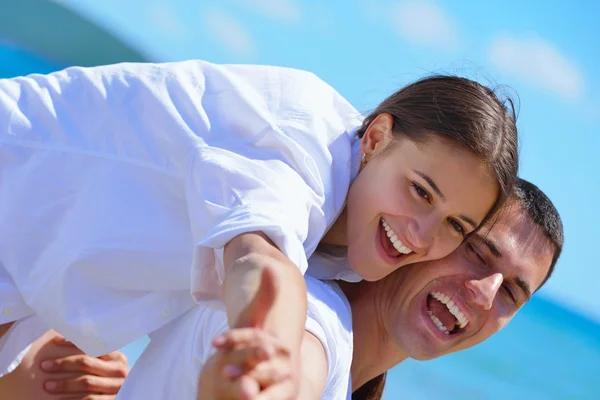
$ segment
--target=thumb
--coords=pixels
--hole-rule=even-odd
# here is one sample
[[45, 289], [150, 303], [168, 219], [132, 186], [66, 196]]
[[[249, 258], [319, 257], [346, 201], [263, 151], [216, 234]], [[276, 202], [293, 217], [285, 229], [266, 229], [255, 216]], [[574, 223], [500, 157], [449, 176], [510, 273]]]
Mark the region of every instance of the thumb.
[[259, 328], [263, 328], [268, 314], [275, 302], [279, 291], [276, 273], [272, 267], [267, 266], [262, 270], [259, 287], [254, 297], [245, 309], [239, 315], [234, 327], [232, 328], [242, 328], [246, 327]]

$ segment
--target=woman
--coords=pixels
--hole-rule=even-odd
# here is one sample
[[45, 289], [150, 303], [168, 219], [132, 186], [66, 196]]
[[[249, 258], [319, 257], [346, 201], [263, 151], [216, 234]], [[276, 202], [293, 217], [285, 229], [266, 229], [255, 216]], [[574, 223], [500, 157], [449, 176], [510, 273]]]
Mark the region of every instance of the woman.
[[299, 353], [306, 312], [306, 292], [302, 276], [317, 245], [330, 263], [309, 273], [319, 278], [377, 280], [406, 264], [440, 258], [451, 252], [502, 203], [517, 174], [517, 134], [512, 115], [492, 91], [470, 80], [452, 77], [433, 77], [414, 83], [387, 98], [366, 120], [331, 87], [309, 73], [289, 69], [257, 66], [223, 66], [197, 61], [169, 64], [125, 64], [87, 69], [73, 68], [53, 74], [0, 81], [0, 167], [3, 174], [0, 196], [0, 249], [9, 279], [1, 283], [10, 312], [0, 315], [0, 325], [37, 313], [90, 355], [103, 354], [164, 325], [193, 306], [188, 294], [190, 287], [197, 300], [222, 296], [231, 326], [256, 293], [261, 272], [266, 265], [275, 265], [282, 277], [281, 294], [267, 311], [265, 327], [281, 338], [295, 359]]

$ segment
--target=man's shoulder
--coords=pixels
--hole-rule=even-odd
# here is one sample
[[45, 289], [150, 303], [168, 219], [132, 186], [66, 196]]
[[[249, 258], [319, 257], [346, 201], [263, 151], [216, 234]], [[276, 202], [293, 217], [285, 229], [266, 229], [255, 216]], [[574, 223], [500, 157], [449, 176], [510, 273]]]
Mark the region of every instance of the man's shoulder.
[[332, 281], [321, 281], [306, 275], [306, 280], [308, 296], [308, 307], [307, 330], [315, 336], [321, 343], [327, 357], [328, 366], [327, 381], [322, 398], [330, 399], [347, 398], [348, 382], [350, 378], [350, 366], [352, 361], [353, 347], [352, 316], [349, 302], [341, 290], [338, 284]]
[[349, 334], [352, 332], [352, 321], [350, 304], [337, 283], [333, 281], [324, 281], [305, 275], [308, 297], [308, 310], [309, 318], [313, 318], [322, 326], [327, 327], [339, 333], [343, 332]]

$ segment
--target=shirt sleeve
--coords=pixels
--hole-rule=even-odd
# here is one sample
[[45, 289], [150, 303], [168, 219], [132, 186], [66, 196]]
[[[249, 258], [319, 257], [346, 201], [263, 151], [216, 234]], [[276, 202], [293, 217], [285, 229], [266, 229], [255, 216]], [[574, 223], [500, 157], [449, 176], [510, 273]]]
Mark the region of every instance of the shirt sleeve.
[[[307, 268], [305, 243], [308, 233], [310, 221], [318, 207], [314, 207], [315, 199], [310, 189], [300, 176], [284, 162], [279, 160], [252, 159], [221, 149], [205, 147], [198, 149], [191, 162], [186, 191], [192, 232], [195, 245], [193, 261], [192, 292], [197, 301], [216, 297], [224, 278], [223, 247], [236, 236], [247, 232], [260, 231], [267, 235], [283, 253], [304, 273]], [[316, 222], [314, 225], [324, 233], [325, 227]]]

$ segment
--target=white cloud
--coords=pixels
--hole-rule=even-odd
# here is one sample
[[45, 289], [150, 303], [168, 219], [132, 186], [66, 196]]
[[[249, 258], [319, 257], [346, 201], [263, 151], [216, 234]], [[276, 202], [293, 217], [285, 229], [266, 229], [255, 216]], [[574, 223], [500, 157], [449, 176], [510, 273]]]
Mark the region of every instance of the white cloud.
[[279, 21], [289, 23], [299, 22], [301, 15], [301, 11], [300, 7], [295, 0], [238, 0], [241, 2], [247, 5], [247, 6], [269, 18]]
[[256, 54], [256, 46], [251, 36], [241, 24], [230, 15], [222, 11], [215, 9], [208, 9], [203, 12], [203, 21], [205, 26], [218, 42], [227, 47], [228, 50], [237, 55], [251, 57]]
[[536, 35], [517, 37], [506, 35], [495, 37], [492, 43], [488, 55], [490, 62], [501, 71], [519, 78], [538, 87], [555, 93], [569, 100], [577, 100], [582, 99], [585, 85], [582, 74], [574, 63], [556, 49], [551, 43]]
[[409, 0], [397, 3], [392, 6], [390, 15], [397, 31], [403, 38], [412, 43], [426, 46], [448, 51], [456, 51], [459, 47], [459, 35], [455, 24], [451, 17], [444, 12], [444, 10], [432, 1], [426, 1]]
[[183, 23], [180, 21], [172, 7], [165, 3], [152, 3], [148, 5], [147, 12], [149, 13], [149, 17], [154, 26], [164, 34], [171, 38], [180, 40], [186, 37], [187, 33], [183, 27]]

